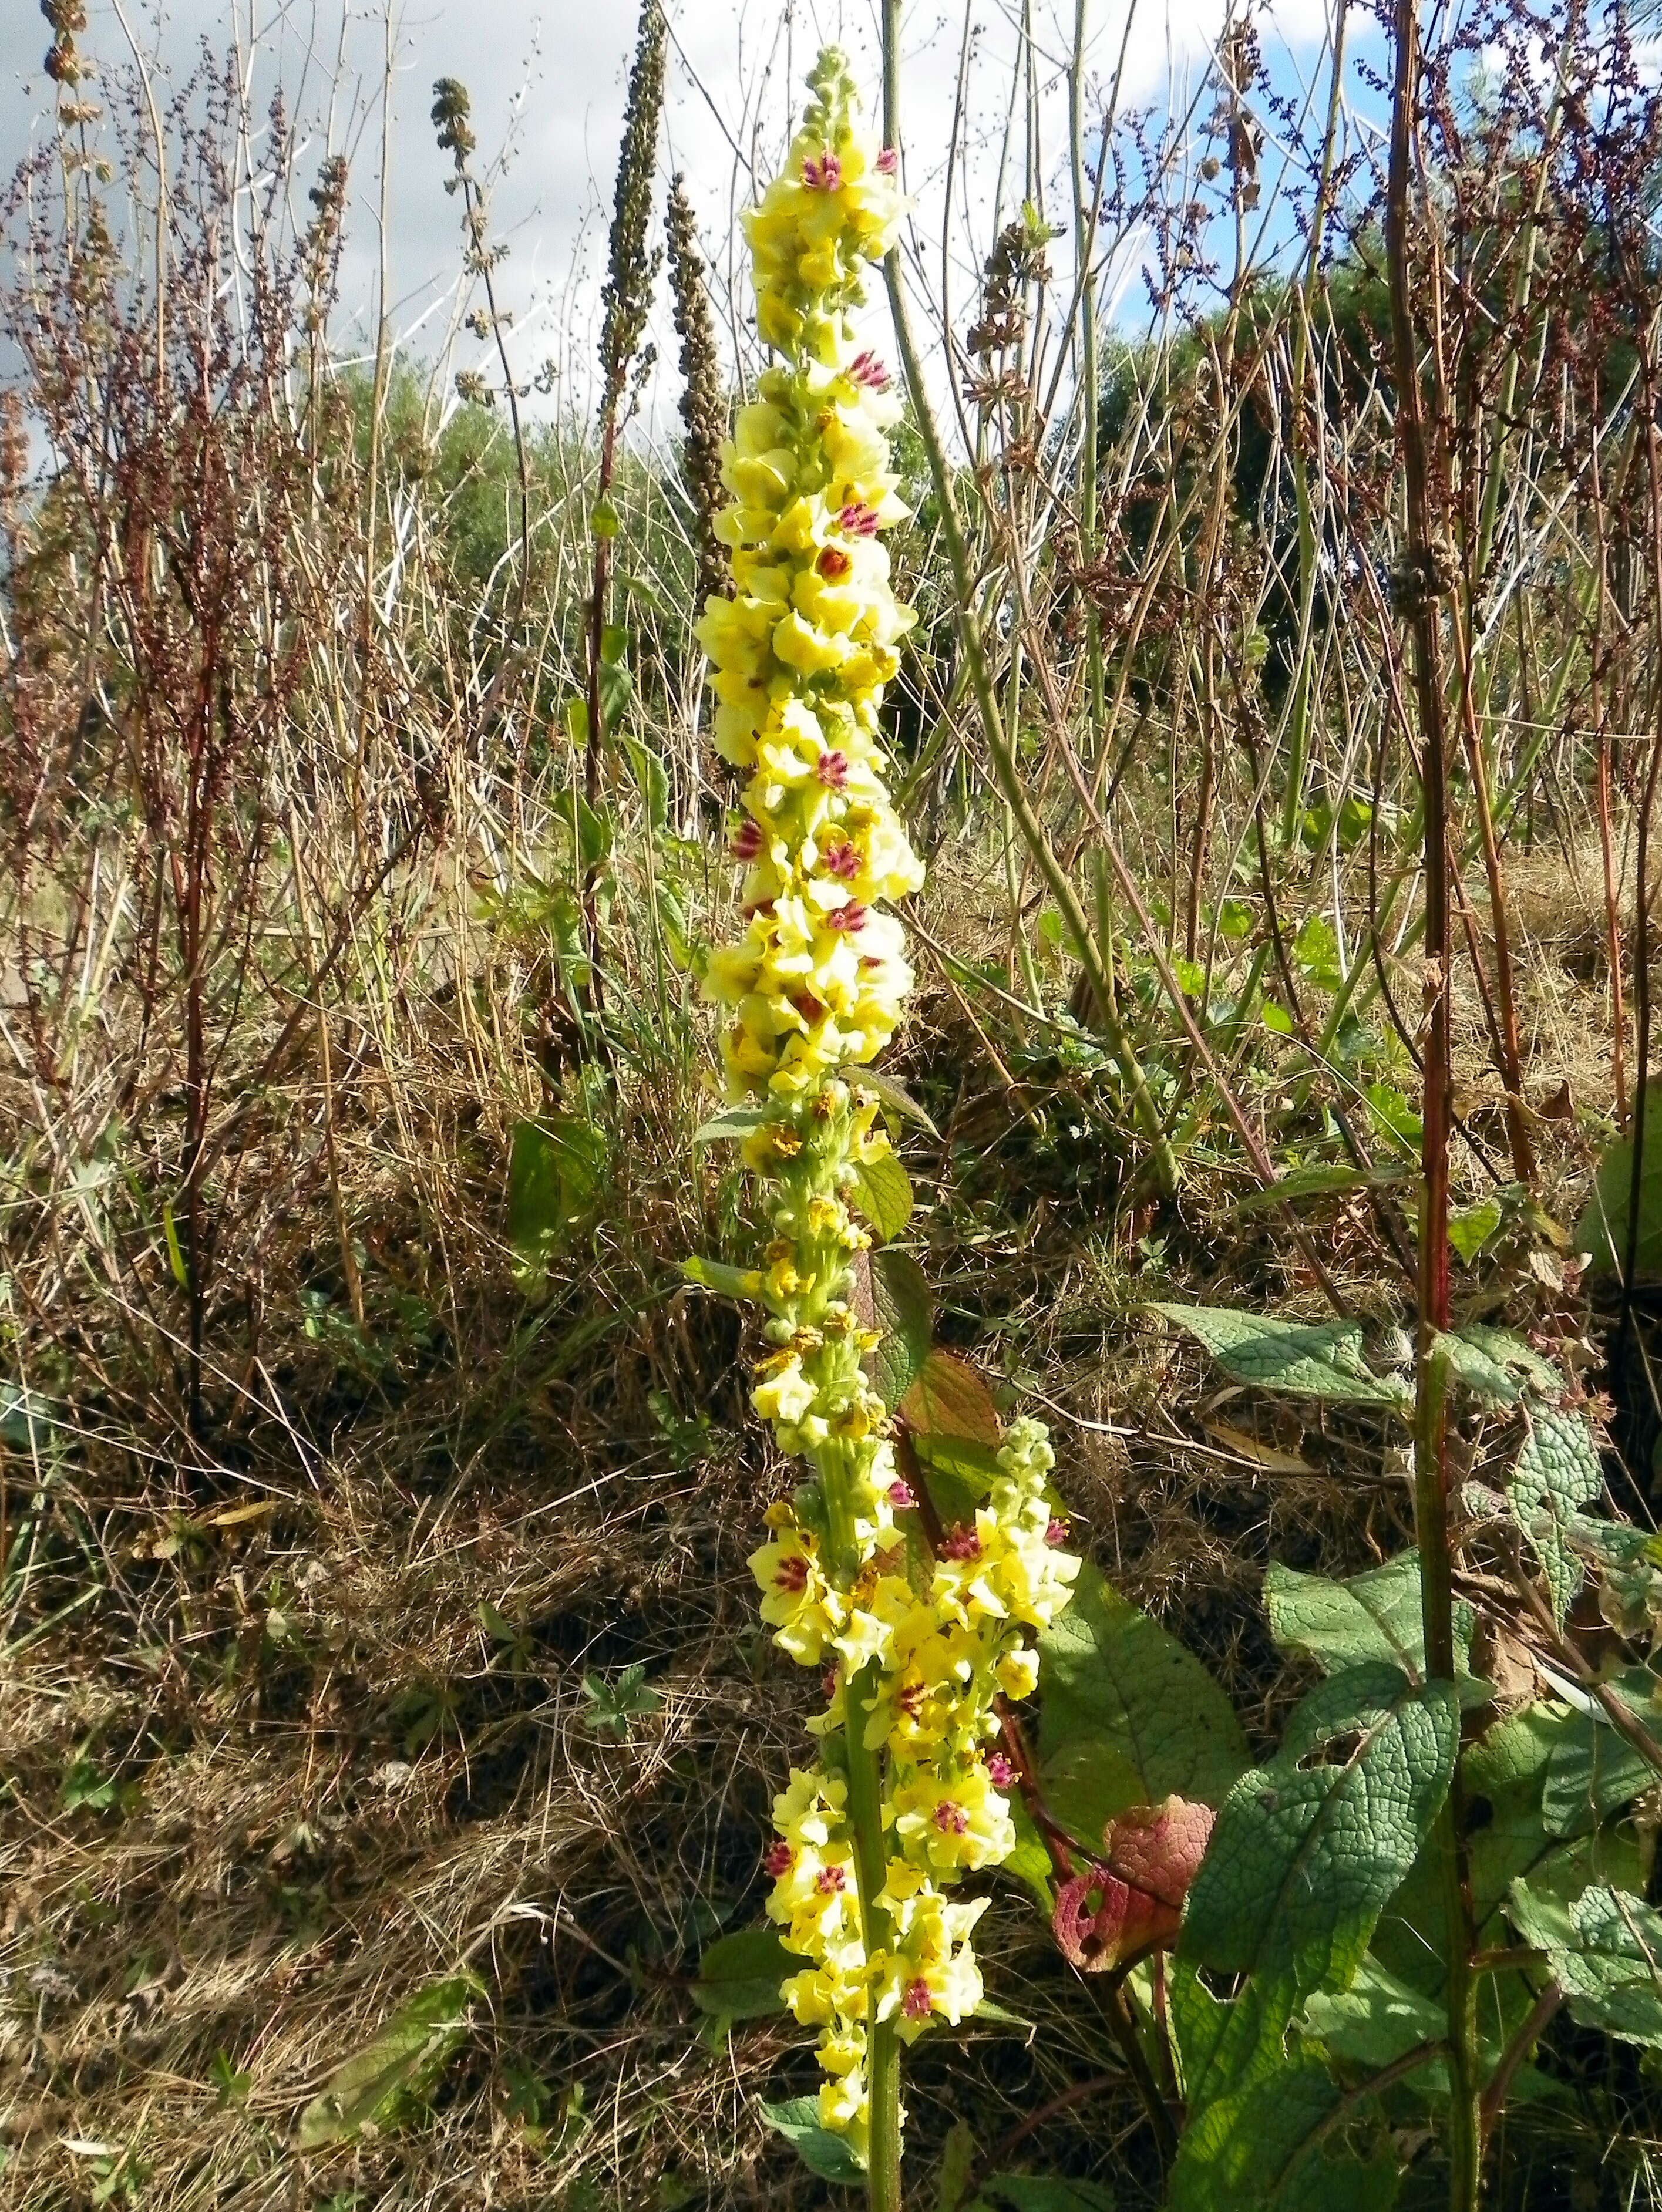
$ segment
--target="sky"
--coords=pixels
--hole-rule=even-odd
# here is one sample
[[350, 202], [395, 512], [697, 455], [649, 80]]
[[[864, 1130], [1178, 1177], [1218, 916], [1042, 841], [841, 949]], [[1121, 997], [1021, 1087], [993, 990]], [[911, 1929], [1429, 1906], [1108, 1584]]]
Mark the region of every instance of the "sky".
[[[159, 82], [177, 81], [202, 49], [240, 52], [259, 113], [279, 83], [302, 139], [301, 185], [331, 147], [348, 154], [351, 194], [338, 334], [370, 343], [380, 293], [379, 214], [385, 125], [387, 301], [390, 328], [410, 355], [431, 361], [454, 339], [453, 367], [480, 362], [480, 341], [453, 328], [459, 313], [460, 216], [429, 118], [435, 79], [453, 75], [468, 85], [481, 161], [502, 157], [491, 199], [493, 235], [510, 249], [497, 276], [516, 380], [542, 379], [530, 410], [583, 404], [591, 369], [617, 148], [639, 0], [89, 0], [83, 48], [98, 60], [107, 93], [137, 48]], [[1028, 9], [1038, 52], [1038, 171], [1052, 220], [1067, 216], [1062, 64], [1073, 38], [1075, 0], [907, 0], [903, 18], [905, 179], [916, 203], [915, 238], [936, 283], [941, 271], [942, 175], [968, 15], [971, 132], [945, 255], [960, 320], [1000, 211], [1012, 213], [1022, 191], [1007, 168], [1001, 204], [1000, 149], [1021, 9]], [[672, 33], [664, 168], [682, 168], [717, 276], [734, 271], [734, 216], [782, 149], [789, 112], [819, 43], [832, 37], [848, 47], [875, 101], [878, 75], [874, 0], [665, 0]], [[1226, 0], [1087, 0], [1087, 70], [1104, 86], [1124, 44], [1123, 104], [1189, 104], [1204, 77]], [[9, 174], [47, 125], [52, 90], [40, 65], [49, 36], [32, 0], [0, 0], [0, 175]], [[1329, 0], [1272, 0], [1263, 9], [1264, 46], [1276, 88], [1297, 97], [1325, 82]], [[661, 422], [673, 382], [666, 374], [646, 395], [645, 421]], [[676, 346], [664, 301], [654, 331], [669, 364]], [[1056, 247], [1059, 280], [1068, 279], [1067, 241]]]

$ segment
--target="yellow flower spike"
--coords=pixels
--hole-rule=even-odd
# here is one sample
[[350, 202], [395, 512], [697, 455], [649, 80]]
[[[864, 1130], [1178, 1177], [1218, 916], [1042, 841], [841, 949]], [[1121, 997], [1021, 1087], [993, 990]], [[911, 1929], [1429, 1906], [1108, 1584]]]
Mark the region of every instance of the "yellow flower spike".
[[[762, 1178], [771, 1237], [757, 1279], [769, 1350], [755, 1373], [752, 1400], [783, 1450], [805, 1455], [814, 1480], [798, 1511], [776, 1505], [751, 1564], [776, 1641], [802, 1664], [831, 1668], [817, 1721], [826, 1765], [795, 1773], [776, 1803], [770, 1913], [803, 1965], [784, 1987], [793, 2013], [819, 2033], [822, 2121], [892, 2176], [897, 2168], [897, 2041], [968, 2015], [981, 1996], [970, 1935], [983, 1907], [946, 1894], [961, 1872], [995, 1863], [1014, 1846], [1014, 1827], [986, 1746], [999, 1693], [1025, 1694], [1036, 1666], [1022, 1639], [1064, 1605], [1076, 1563], [1059, 1548], [1044, 1487], [1049, 1453], [1037, 1425], [1015, 1424], [989, 1498], [929, 1569], [895, 1523], [916, 1502], [897, 1472], [887, 1411], [861, 1367], [879, 1340], [852, 1310], [853, 1261], [872, 1240], [844, 1199], [890, 1148], [876, 1097], [849, 1084], [893, 1036], [914, 981], [894, 903], [920, 888], [923, 872], [887, 792], [880, 715], [914, 613], [898, 600], [882, 533], [908, 515], [888, 443], [901, 404], [885, 368], [853, 335], [864, 271], [892, 245], [903, 212], [894, 160], [858, 119], [846, 62], [829, 49], [812, 73], [812, 99], [784, 169], [746, 216], [761, 335], [776, 353], [735, 421], [721, 471], [732, 499], [717, 528], [730, 554], [734, 597], [710, 599], [697, 631], [710, 662], [716, 748], [745, 777], [729, 848], [743, 872], [744, 926], [709, 958], [703, 990], [723, 1012], [722, 1055], [730, 1097], [760, 1108], [742, 1157]], [[884, 1869], [880, 1896], [861, 1899], [858, 1869]]]

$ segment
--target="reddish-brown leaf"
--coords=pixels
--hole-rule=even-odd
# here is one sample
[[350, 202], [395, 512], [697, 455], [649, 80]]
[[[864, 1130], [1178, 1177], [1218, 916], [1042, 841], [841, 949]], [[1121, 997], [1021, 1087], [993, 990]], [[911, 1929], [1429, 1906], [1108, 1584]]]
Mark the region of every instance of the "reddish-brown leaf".
[[1130, 1808], [1110, 1822], [1105, 1831], [1103, 1859], [1060, 1887], [1053, 1923], [1060, 1948], [1073, 1964], [1085, 1972], [1112, 1970], [1152, 1949], [1169, 1948], [1179, 1930], [1184, 1899], [1204, 1855], [1215, 1816], [1211, 1808], [1172, 1796], [1159, 1805]]

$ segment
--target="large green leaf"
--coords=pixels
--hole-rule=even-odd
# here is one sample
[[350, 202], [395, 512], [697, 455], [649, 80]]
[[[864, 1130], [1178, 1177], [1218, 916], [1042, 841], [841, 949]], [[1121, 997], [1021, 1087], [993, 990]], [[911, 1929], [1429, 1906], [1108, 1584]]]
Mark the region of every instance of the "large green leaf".
[[1654, 2048], [1662, 2048], [1662, 1917], [1640, 1897], [1601, 1885], [1590, 1887], [1567, 1905], [1520, 1881], [1511, 1890], [1510, 1916], [1525, 1942], [1546, 1952], [1550, 1972], [1565, 1992], [1570, 2013], [1584, 2024]]
[[1108, 1821], [1130, 1807], [1159, 1803], [1170, 1795], [1217, 1806], [1249, 1761], [1245, 1736], [1227, 1697], [1196, 1659], [1160, 1626], [1117, 1594], [1088, 1562], [1081, 1571], [1071, 1603], [1039, 1639], [1043, 1702], [1038, 1746], [1041, 1787], [1054, 1817], [1093, 1848]]
[[[1619, 1274], [1626, 1262], [1629, 1208], [1634, 1181], [1634, 1143], [1630, 1135], [1618, 1139], [1602, 1157], [1592, 1189], [1573, 1233], [1576, 1250], [1589, 1255], [1592, 1274]], [[1636, 1279], [1662, 1273], [1662, 1084], [1653, 1083], [1647, 1090], [1644, 1103], [1644, 1140], [1639, 1182], [1638, 1240], [1634, 1265]]]
[[[1543, 1827], [1553, 1838], [1570, 1838], [1586, 1832], [1657, 1783], [1659, 1771], [1606, 1717], [1602, 1708], [1591, 1703], [1567, 1717], [1546, 1762], [1541, 1803]], [[1656, 1679], [1639, 1667], [1606, 1686], [1662, 1753], [1662, 1709], [1655, 1699]]]
[[803, 1960], [788, 1951], [776, 1930], [768, 1928], [753, 1928], [728, 1935], [704, 1948], [691, 1993], [699, 2008], [719, 2020], [728, 2021], [770, 2016], [786, 2009], [780, 1986], [786, 1978], [801, 1970]]
[[[1543, 1785], [1557, 1761], [1568, 1811], [1574, 1747], [1592, 1725], [1585, 1716], [1557, 1703], [1540, 1702], [1497, 1722], [1463, 1754], [1461, 1766], [1468, 1820], [1468, 1851], [1475, 1923], [1479, 1948], [1502, 1948], [1507, 1941], [1501, 1917], [1511, 1885], [1520, 1877], [1570, 1895], [1595, 1878], [1643, 1882], [1643, 1861], [1639, 1840], [1630, 1826], [1596, 1828], [1585, 1804], [1572, 1834], [1560, 1838], [1549, 1832], [1543, 1814]], [[1376, 1956], [1408, 1985], [1440, 2002], [1446, 1975], [1447, 1924], [1438, 1870], [1427, 1855], [1383, 1915], [1373, 1944]], [[1529, 1996], [1520, 1975], [1495, 1973], [1480, 1983], [1481, 2031], [1486, 2039], [1503, 2040], [1521, 1994], [1525, 2009]]]
[[540, 1120], [521, 1120], [514, 1125], [509, 1158], [508, 1200], [508, 1236], [522, 1271], [536, 1276], [567, 1249], [574, 1232], [590, 1214], [604, 1183], [607, 1164], [605, 1135], [594, 1123], [576, 1115], [561, 1114]]
[[[1343, 2098], [1341, 2088], [1315, 2054], [1300, 2052], [1190, 2114], [1171, 2176], [1167, 2202], [1171, 2212], [1324, 2212], [1342, 2203], [1345, 2212], [1390, 2212], [1400, 2184], [1398, 2160], [1388, 2139], [1376, 2140], [1367, 2156], [1354, 2155], [1335, 2128]], [[1203, 2010], [1220, 2004], [1192, 1976], [1173, 1984], [1171, 2007], [1178, 2033], [1204, 2038]]]
[[1374, 1376], [1362, 1362], [1362, 1327], [1355, 1322], [1305, 1323], [1226, 1309], [1158, 1304], [1152, 1309], [1195, 1334], [1225, 1370], [1237, 1380], [1260, 1387], [1339, 1403], [1378, 1403], [1403, 1410], [1412, 1401], [1411, 1387], [1399, 1376]]
[[791, 2143], [810, 2171], [819, 2178], [831, 2182], [855, 2184], [863, 2180], [864, 2173], [846, 2137], [821, 2125], [818, 2101], [813, 2097], [800, 2097], [776, 2105], [764, 2101], [759, 2107], [765, 2124]]
[[1556, 1618], [1562, 1622], [1581, 1584], [1584, 1568], [1570, 1540], [1570, 1530], [1581, 1509], [1599, 1498], [1604, 1486], [1597, 1443], [1586, 1413], [1558, 1406], [1528, 1393], [1523, 1401], [1527, 1431], [1506, 1486], [1510, 1506], [1543, 1568]]
[[484, 1993], [483, 1984], [472, 1974], [458, 1974], [434, 1983], [414, 1996], [384, 2023], [369, 2042], [336, 2069], [320, 2094], [306, 2106], [298, 2125], [298, 2148], [308, 2152], [351, 2140], [368, 2125], [385, 2130], [431, 2094], [448, 2062], [466, 2039], [471, 2001]]
[[[1296, 2014], [1317, 1993], [1350, 1987], [1383, 1910], [1411, 1869], [1449, 1787], [1458, 1746], [1458, 1703], [1447, 1683], [1413, 1684], [1396, 1668], [1370, 1663], [1337, 1674], [1312, 1692], [1295, 1711], [1275, 1759], [1242, 1776], [1226, 1801], [1190, 1900], [1172, 1980], [1172, 2006], [1190, 2111], [1170, 2190], [1172, 2212], [1217, 2212], [1244, 2204], [1314, 2212], [1339, 2189], [1351, 2204], [1388, 2205], [1395, 2196], [1396, 2166], [1387, 2149], [1360, 2161], [1327, 2135], [1340, 2093], [1314, 2056], [1287, 2051], [1287, 2032]], [[1246, 1978], [1234, 1998], [1215, 1997], [1201, 1973]]]
[[[1273, 1562], [1265, 1576], [1264, 1597], [1271, 1632], [1283, 1652], [1315, 1661], [1328, 1674], [1367, 1662], [1395, 1665], [1413, 1682], [1423, 1678], [1425, 1665], [1420, 1567], [1417, 1552], [1409, 1550], [1379, 1568], [1342, 1582], [1306, 1574]], [[1470, 1674], [1470, 1651], [1476, 1625], [1475, 1608], [1463, 1601], [1455, 1607], [1457, 1661], [1463, 1703], [1482, 1704], [1490, 1696], [1489, 1687]]]

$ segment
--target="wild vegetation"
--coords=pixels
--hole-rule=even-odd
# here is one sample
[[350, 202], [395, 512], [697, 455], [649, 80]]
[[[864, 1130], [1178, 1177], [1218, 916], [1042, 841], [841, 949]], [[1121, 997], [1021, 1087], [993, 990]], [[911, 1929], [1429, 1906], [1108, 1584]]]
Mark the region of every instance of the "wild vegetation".
[[[744, 254], [731, 258], [660, 159], [673, 24], [642, 0], [618, 160], [591, 415], [517, 382], [481, 128], [464, 84], [435, 85], [433, 157], [454, 197], [469, 366], [344, 344], [339, 290], [354, 179], [337, 142], [249, 107], [246, 56], [172, 82], [93, 53], [84, 7], [45, 0], [55, 124], [7, 193], [0, 545], [0, 2191], [27, 2207], [904, 2205], [954, 2212], [1662, 2203], [1657, 1320], [1662, 1139], [1651, 1073], [1662, 665], [1662, 100], [1644, 21], [1621, 4], [1336, 0], [1317, 76], [1294, 97], [1253, 10], [1227, 10], [1194, 100], [1134, 105], [1123, 40], [1070, 0], [1060, 53], [1027, 21], [997, 105], [998, 196], [965, 206], [986, 88], [966, 27], [951, 145], [912, 138], [899, 4], [885, 0], [880, 87], [825, 53], [803, 91], [763, 70]], [[673, 422], [648, 399], [659, 289], [677, 334]], [[941, 242], [970, 224], [980, 270], [967, 300]], [[939, 237], [906, 209], [945, 165]]]

